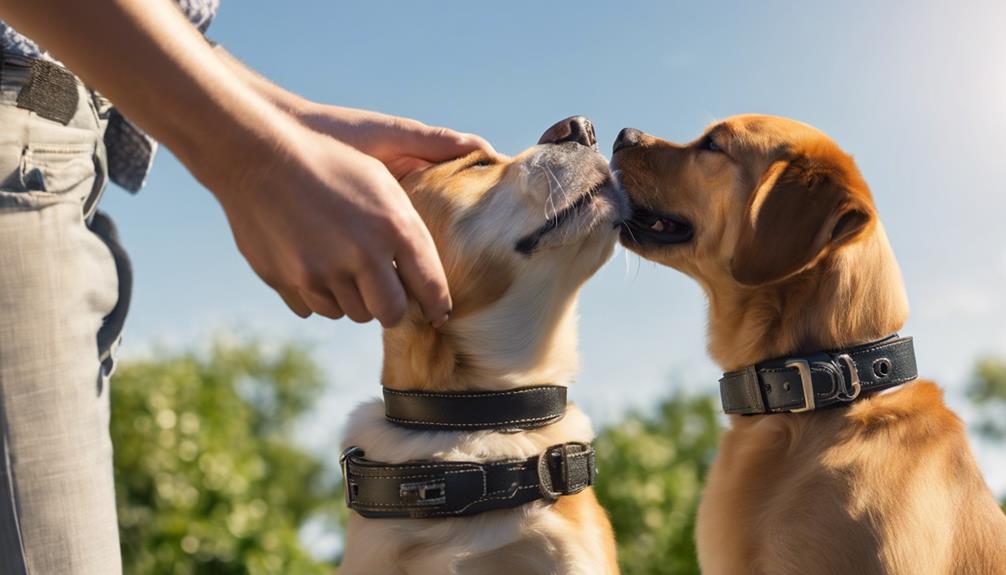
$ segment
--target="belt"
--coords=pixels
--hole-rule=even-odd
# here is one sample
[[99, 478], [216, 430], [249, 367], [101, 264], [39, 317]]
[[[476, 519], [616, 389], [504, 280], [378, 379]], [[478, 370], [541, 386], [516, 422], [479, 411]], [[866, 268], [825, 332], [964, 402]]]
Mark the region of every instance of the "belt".
[[912, 338], [895, 334], [884, 339], [848, 349], [825, 351], [803, 356], [795, 356], [767, 361], [725, 374], [720, 380], [721, 400], [725, 413], [748, 415], [786, 412], [795, 413], [848, 404], [867, 394], [897, 386], [917, 378], [917, 367]]
[[74, 74], [58, 64], [43, 60], [26, 58], [8, 53], [0, 53], [0, 84], [19, 88], [16, 103], [17, 107], [35, 112], [41, 117], [67, 125], [77, 112], [79, 101], [78, 80]]

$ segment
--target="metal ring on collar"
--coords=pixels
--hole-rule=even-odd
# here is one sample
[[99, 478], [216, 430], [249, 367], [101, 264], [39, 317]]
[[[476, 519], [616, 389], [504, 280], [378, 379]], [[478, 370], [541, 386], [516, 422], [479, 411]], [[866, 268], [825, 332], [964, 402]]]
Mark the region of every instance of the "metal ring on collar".
[[844, 363], [849, 371], [850, 375], [850, 379], [846, 380], [843, 375], [840, 380], [843, 385], [836, 395], [838, 399], [844, 402], [850, 402], [858, 398], [861, 392], [861, 384], [857, 368], [854, 360], [847, 354], [840, 354], [835, 359]]

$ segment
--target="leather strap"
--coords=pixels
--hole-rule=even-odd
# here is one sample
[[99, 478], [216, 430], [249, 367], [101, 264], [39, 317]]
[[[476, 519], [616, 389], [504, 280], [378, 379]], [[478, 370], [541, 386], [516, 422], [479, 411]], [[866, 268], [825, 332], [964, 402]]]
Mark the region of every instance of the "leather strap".
[[401, 426], [428, 430], [532, 429], [556, 422], [564, 417], [566, 405], [566, 387], [553, 385], [539, 385], [503, 391], [485, 392], [439, 393], [400, 391], [384, 388], [385, 413], [388, 420]]
[[867, 394], [900, 385], [918, 378], [916, 360], [912, 338], [894, 336], [852, 348], [772, 360], [725, 374], [720, 380], [721, 400], [725, 413], [745, 415], [788, 412], [795, 413], [847, 404]]
[[542, 455], [526, 459], [485, 462], [423, 461], [400, 464], [381, 463], [365, 459], [363, 450], [352, 446], [344, 452], [341, 461], [346, 489], [347, 506], [367, 518], [423, 518], [472, 515], [495, 509], [514, 508], [542, 498], [554, 500], [561, 496], [575, 494], [593, 484], [596, 475], [594, 450], [588, 443], [570, 442], [549, 447]]

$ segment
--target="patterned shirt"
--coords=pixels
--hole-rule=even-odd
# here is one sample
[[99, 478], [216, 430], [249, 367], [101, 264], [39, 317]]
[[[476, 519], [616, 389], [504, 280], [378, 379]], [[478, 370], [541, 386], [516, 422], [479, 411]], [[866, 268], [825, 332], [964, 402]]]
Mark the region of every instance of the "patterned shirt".
[[[109, 115], [108, 124], [104, 138], [107, 150], [109, 176], [112, 181], [132, 192], [138, 191], [144, 184], [157, 148], [157, 142], [113, 108]], [[58, 63], [51, 55], [30, 39], [20, 34], [0, 19], [0, 50], [29, 58], [49, 60]], [[217, 11], [220, 0], [175, 0], [176, 4], [187, 17], [201, 32], [205, 33]]]

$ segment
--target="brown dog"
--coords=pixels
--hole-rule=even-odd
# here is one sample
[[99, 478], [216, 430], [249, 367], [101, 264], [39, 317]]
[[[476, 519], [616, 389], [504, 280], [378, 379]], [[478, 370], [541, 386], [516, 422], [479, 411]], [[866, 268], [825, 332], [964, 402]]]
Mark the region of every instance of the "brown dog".
[[[604, 158], [597, 151], [592, 126], [584, 117], [572, 117], [548, 129], [539, 144], [512, 158], [480, 152], [413, 173], [402, 183], [431, 232], [443, 262], [454, 303], [452, 320], [440, 328], [431, 327], [416, 305], [398, 326], [384, 331], [383, 386], [400, 392], [507, 392], [539, 384], [569, 385], [577, 372], [576, 299], [580, 287], [611, 256], [627, 206], [623, 195], [614, 187]], [[576, 494], [473, 515], [426, 518], [370, 518], [351, 512], [347, 529], [346, 552], [340, 575], [617, 575], [614, 534], [590, 487]], [[362, 448], [368, 458], [385, 463], [510, 461], [514, 465], [561, 442], [591, 442], [593, 434], [588, 417], [574, 405], [567, 406], [564, 418], [533, 429], [430, 431], [399, 426], [385, 417], [385, 407], [380, 400], [361, 405], [350, 417], [344, 445]], [[516, 484], [512, 493], [484, 492], [485, 499], [506, 499], [518, 492]]]
[[[717, 123], [691, 144], [677, 145], [628, 128], [618, 135], [611, 166], [634, 205], [634, 215], [622, 233], [623, 244], [644, 257], [671, 266], [697, 279], [709, 300], [708, 350], [725, 371], [734, 372], [767, 360], [842, 349], [880, 340], [898, 331], [907, 319], [908, 305], [902, 279], [867, 186], [850, 157], [822, 133], [807, 125], [776, 117], [746, 115]], [[874, 394], [864, 385], [861, 397], [858, 381], [845, 398], [848, 407], [793, 413], [731, 417], [732, 429], [725, 434], [717, 461], [711, 471], [698, 518], [697, 545], [703, 572], [714, 574], [1006, 574], [1006, 518], [992, 497], [973, 458], [962, 422], [944, 405], [940, 389], [930, 381], [916, 381]], [[769, 404], [770, 386], [755, 383], [752, 404]], [[732, 382], [746, 373], [735, 372], [723, 382], [725, 398]]]

